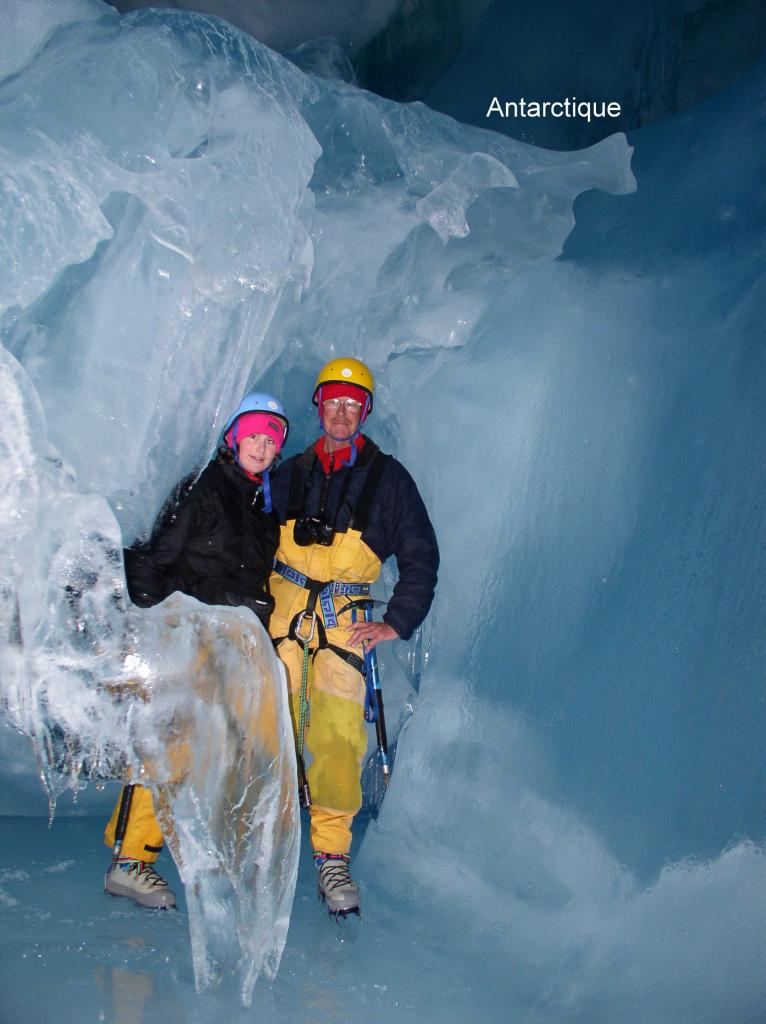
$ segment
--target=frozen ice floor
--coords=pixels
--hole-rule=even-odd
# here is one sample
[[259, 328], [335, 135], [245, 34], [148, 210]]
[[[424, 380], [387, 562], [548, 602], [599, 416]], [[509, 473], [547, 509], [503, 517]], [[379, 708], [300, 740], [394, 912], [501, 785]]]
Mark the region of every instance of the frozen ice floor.
[[[101, 881], [110, 856], [101, 839], [102, 818], [57, 818], [49, 831], [45, 820], [34, 818], [0, 818], [1, 865], [0, 870], [0, 990], [2, 994], [1, 1024], [36, 1024], [55, 1020], [61, 1023], [95, 1021], [133, 1024], [160, 1019], [167, 1022], [219, 1020], [223, 1012], [228, 1020], [313, 1019], [310, 1003], [326, 1004], [322, 1019], [336, 1019], [321, 986], [306, 992], [306, 1017], [297, 1018], [290, 1008], [280, 1017], [280, 993], [282, 972], [274, 988], [262, 983], [257, 988], [253, 1007], [246, 1011], [237, 1003], [236, 978], [201, 996], [195, 994], [184, 891], [171, 857], [165, 851], [158, 866], [180, 899], [177, 912], [149, 911], [103, 893]], [[315, 903], [311, 861], [306, 849], [291, 935], [300, 932], [301, 944], [331, 939], [329, 969], [343, 974], [344, 941], [337, 941], [331, 927], [339, 931]], [[285, 975], [293, 974], [305, 953], [292, 945], [281, 968]]]
[[[102, 878], [110, 856], [102, 841], [102, 818], [57, 818], [50, 830], [43, 818], [2, 817], [0, 827], [0, 1024], [86, 1024], [91, 1021], [112, 1024], [247, 1022], [340, 1024], [355, 1021], [465, 1020], [472, 1007], [471, 978], [447, 970], [438, 937], [426, 939], [416, 916], [397, 915], [376, 892], [372, 881], [361, 877], [366, 899], [364, 919], [335, 924], [316, 900], [314, 872], [305, 835], [293, 915], [281, 969], [273, 986], [259, 980], [250, 1010], [239, 1005], [236, 977], [201, 995], [195, 993], [183, 888], [167, 851], [158, 865], [179, 897], [178, 911], [149, 911], [102, 893]], [[484, 1020], [500, 1020], [498, 1005], [488, 1007]]]

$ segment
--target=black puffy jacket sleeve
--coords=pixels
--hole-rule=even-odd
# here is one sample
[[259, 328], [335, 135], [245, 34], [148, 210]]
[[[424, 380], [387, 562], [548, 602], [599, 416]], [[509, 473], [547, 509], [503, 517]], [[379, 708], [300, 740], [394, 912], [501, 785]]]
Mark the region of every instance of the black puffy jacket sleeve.
[[184, 551], [190, 538], [198, 527], [200, 511], [197, 493], [185, 480], [173, 492], [166, 502], [154, 526], [151, 541], [147, 544], [135, 544], [124, 551], [126, 578], [129, 595], [133, 603], [141, 607], [149, 607], [161, 603], [170, 593], [183, 586], [175, 566]]
[[439, 554], [437, 540], [427, 511], [413, 478], [398, 461], [391, 459], [380, 488], [381, 505], [377, 517], [385, 532], [387, 544], [396, 561], [399, 577], [382, 620], [392, 627], [402, 639], [407, 640], [426, 617], [434, 597], [439, 565]]

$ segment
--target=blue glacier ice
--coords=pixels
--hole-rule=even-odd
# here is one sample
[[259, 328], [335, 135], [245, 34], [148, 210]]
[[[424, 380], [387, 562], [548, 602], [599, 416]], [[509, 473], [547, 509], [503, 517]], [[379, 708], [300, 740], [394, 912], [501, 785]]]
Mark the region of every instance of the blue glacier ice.
[[[0, 666], [4, 710], [0, 882], [2, 1021], [74, 1020], [438, 1021], [752, 1024], [763, 1016], [766, 868], [763, 852], [764, 758], [764, 314], [766, 310], [766, 65], [761, 61], [729, 90], [683, 114], [574, 153], [550, 152], [450, 120], [420, 104], [396, 105], [341, 81], [313, 76], [217, 19], [172, 11], [121, 15], [94, 0], [52, 9], [40, 0], [33, 23], [20, 18], [0, 87], [2, 426]], [[435, 607], [418, 636], [380, 656], [397, 762], [385, 801], [360, 823], [353, 858], [366, 901], [361, 927], [335, 928], [316, 904], [305, 844], [287, 933], [298, 841], [283, 686], [267, 641], [249, 613], [208, 609], [182, 597], [145, 613], [126, 604], [121, 544], [147, 532], [170, 485], [209, 456], [231, 407], [254, 382], [284, 395], [292, 418], [291, 451], [313, 435], [310, 382], [327, 354], [344, 350], [367, 360], [380, 383], [370, 433], [411, 468], [432, 513], [444, 560]], [[150, 915], [102, 896], [101, 815], [117, 790], [81, 780], [126, 768], [167, 796], [179, 869], [163, 864], [184, 898], [177, 914]], [[246, 793], [254, 843], [232, 847], [235, 793]], [[248, 736], [231, 744], [225, 712], [251, 700]], [[178, 719], [195, 752], [183, 778], [173, 770]], [[58, 799], [53, 828], [46, 830], [47, 796]], [[229, 774], [211, 769], [220, 748]]]

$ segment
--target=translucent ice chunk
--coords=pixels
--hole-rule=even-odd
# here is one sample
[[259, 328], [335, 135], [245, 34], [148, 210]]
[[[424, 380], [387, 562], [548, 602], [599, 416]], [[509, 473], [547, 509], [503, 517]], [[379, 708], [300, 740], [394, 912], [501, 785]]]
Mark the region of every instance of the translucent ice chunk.
[[143, 783], [153, 788], [162, 829], [186, 886], [197, 988], [204, 988], [230, 970], [240, 971], [242, 1000], [248, 1004], [259, 972], [273, 979], [285, 944], [297, 868], [299, 830], [295, 778], [296, 770], [285, 679], [267, 633], [253, 614], [247, 610], [211, 608], [177, 593], [148, 611], [131, 607], [126, 598], [119, 527], [103, 497], [78, 493], [75, 477], [58, 459], [45, 455], [45, 422], [25, 372], [2, 348], [0, 395], [6, 414], [0, 420], [1, 487], [0, 492], [0, 676], [5, 717], [32, 740], [52, 805], [63, 788], [80, 786], [83, 774]]
[[115, 19], [114, 12], [100, 0], [4, 0], [2, 14], [3, 27], [0, 36], [0, 78], [12, 74], [24, 65], [46, 42], [58, 27], [71, 22], [99, 18], [109, 14]]
[[[293, 66], [223, 24], [182, 15], [159, 32], [148, 15], [121, 22], [115, 17], [73, 26], [56, 34], [28, 68], [2, 83], [0, 174], [0, 307], [9, 311], [5, 343], [23, 362], [44, 402], [57, 410], [49, 422], [52, 439], [75, 469], [82, 488], [112, 496], [124, 511], [122, 524], [130, 535], [147, 531], [169, 485], [208, 453], [230, 408], [235, 406], [284, 288], [299, 290], [311, 274], [312, 249], [299, 213], [320, 147], [296, 107], [300, 95], [316, 86]], [[139, 501], [135, 493], [140, 483], [147, 485]], [[88, 405], [87, 425], [80, 412]]]

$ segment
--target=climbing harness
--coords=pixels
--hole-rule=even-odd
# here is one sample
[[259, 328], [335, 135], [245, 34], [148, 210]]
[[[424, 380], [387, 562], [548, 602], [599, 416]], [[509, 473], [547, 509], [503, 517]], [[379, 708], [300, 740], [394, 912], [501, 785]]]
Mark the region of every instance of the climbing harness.
[[306, 611], [313, 614], [315, 605], [318, 600], [326, 629], [336, 628], [338, 624], [333, 601], [333, 596], [367, 596], [370, 592], [370, 583], [349, 583], [337, 581], [317, 581], [308, 577], [297, 570], [278, 560], [274, 564], [274, 570], [286, 579], [296, 585], [309, 591], [309, 596]]

